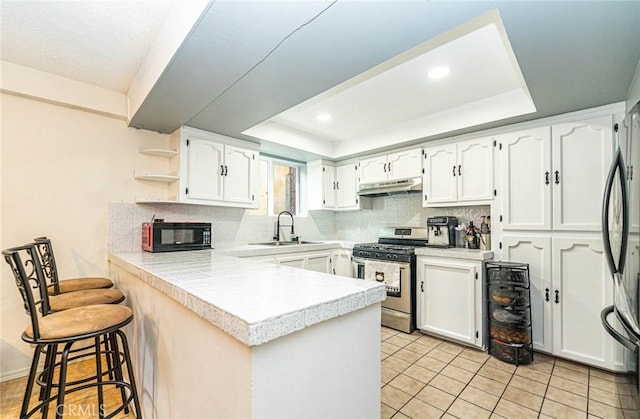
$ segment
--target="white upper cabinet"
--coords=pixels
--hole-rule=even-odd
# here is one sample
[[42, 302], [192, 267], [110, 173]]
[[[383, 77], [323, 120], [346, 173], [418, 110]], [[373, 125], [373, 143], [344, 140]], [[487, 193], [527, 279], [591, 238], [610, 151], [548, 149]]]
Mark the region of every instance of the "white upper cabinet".
[[578, 122], [552, 125], [553, 199], [555, 209], [553, 213], [553, 228], [564, 230], [582, 230], [601, 231], [601, 221], [602, 195], [612, 157], [612, 148], [613, 120], [612, 115]]
[[503, 212], [503, 229], [551, 230], [551, 136], [549, 127], [543, 127], [509, 134], [498, 138], [501, 145], [502, 170]]
[[360, 177], [361, 183], [372, 183], [386, 181], [388, 178], [389, 173], [387, 169], [387, 155], [374, 157], [373, 158], [361, 159], [359, 164], [360, 168]]
[[258, 185], [258, 145], [190, 128], [183, 128], [172, 135], [172, 141], [179, 142], [180, 156], [179, 164], [180, 178], [179, 185], [175, 186], [172, 192], [180, 202], [198, 203], [208, 205], [234, 206], [252, 208], [257, 205], [256, 193]]
[[601, 216], [602, 194], [612, 156], [612, 144], [613, 116], [609, 115], [580, 121], [557, 124], [552, 126], [532, 129], [499, 136], [497, 140], [500, 144], [500, 157], [502, 161], [503, 230], [532, 230], [601, 231]]
[[358, 187], [357, 182], [357, 165], [354, 163], [349, 163], [336, 166], [335, 171], [336, 186], [335, 201], [335, 205], [336, 209], [357, 209], [360, 199], [357, 194]]
[[225, 145], [225, 151], [224, 200], [230, 202], [234, 202], [250, 204], [256, 202], [255, 197], [256, 192], [254, 175], [257, 171], [258, 158], [255, 151], [229, 145]]
[[423, 206], [437, 206], [441, 204], [447, 204], [458, 203], [465, 204], [489, 201], [493, 199], [493, 148], [492, 137], [466, 141], [425, 148], [425, 168], [423, 178]]
[[307, 209], [312, 210], [323, 209], [343, 211], [344, 210], [355, 210], [368, 207], [370, 204], [370, 198], [362, 198], [357, 195], [358, 187], [358, 164], [354, 162], [336, 164], [320, 160], [307, 162]]
[[[336, 199], [336, 172], [335, 167], [331, 166], [322, 166], [322, 208], [331, 209], [335, 209]], [[316, 191], [308, 191], [308, 193], [316, 193]]]
[[456, 177], [457, 159], [457, 144], [447, 144], [441, 146], [425, 148], [425, 171], [423, 181], [423, 202], [425, 206], [429, 204], [455, 202], [457, 199], [457, 181]]
[[185, 194], [190, 198], [194, 199], [213, 200], [223, 200], [224, 162], [224, 145], [207, 140], [203, 140], [196, 138], [188, 138], [187, 159], [188, 164], [186, 184]]
[[476, 201], [491, 200], [493, 196], [493, 145], [492, 138], [477, 139], [479, 140], [466, 141], [458, 144], [457, 151], [457, 158], [458, 162], [457, 173], [457, 181], [458, 201]]
[[371, 183], [419, 177], [422, 175], [422, 149], [417, 148], [364, 159], [361, 159], [359, 164], [360, 170], [360, 183]]

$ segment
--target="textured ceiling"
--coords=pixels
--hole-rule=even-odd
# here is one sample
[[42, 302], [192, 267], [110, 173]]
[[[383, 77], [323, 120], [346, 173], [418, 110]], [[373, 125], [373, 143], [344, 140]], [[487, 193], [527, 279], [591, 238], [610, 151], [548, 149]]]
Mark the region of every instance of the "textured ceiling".
[[108, 89], [121, 92], [127, 91], [134, 76], [159, 30], [172, 1], [120, 1], [9, 1], [1, 0], [0, 5], [1, 26], [0, 59]]

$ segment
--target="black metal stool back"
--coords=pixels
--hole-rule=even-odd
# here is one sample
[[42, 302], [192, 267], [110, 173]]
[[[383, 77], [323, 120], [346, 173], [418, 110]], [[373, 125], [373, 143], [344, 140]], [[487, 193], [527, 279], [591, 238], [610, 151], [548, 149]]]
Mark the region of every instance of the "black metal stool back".
[[58, 277], [56, 264], [50, 239], [43, 237], [39, 237], [34, 239], [34, 240], [44, 274], [45, 274], [49, 284], [53, 287], [53, 294], [56, 295], [60, 294], [59, 279]]
[[40, 339], [40, 331], [38, 319], [38, 311], [44, 316], [50, 314], [50, 306], [45, 277], [33, 244], [30, 244], [1, 251], [6, 261], [9, 264], [14, 276], [17, 287], [23, 300], [25, 311], [30, 316], [34, 340]]
[[56, 295], [65, 294], [70, 292], [91, 290], [96, 289], [105, 289], [113, 287], [113, 283], [110, 279], [102, 277], [85, 277], [69, 279], [60, 279], [55, 259], [51, 240], [44, 236], [35, 238], [34, 241], [47, 285], [47, 289], [50, 295]]

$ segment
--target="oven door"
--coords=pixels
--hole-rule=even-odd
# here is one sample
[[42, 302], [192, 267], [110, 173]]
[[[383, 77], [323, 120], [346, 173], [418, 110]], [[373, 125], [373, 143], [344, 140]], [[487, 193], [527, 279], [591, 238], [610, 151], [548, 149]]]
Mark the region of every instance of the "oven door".
[[[352, 275], [354, 278], [375, 280], [379, 282], [384, 282], [387, 287], [387, 299], [381, 303], [383, 307], [407, 313], [411, 313], [411, 272], [409, 263], [388, 262], [361, 258], [353, 258], [353, 270]], [[384, 280], [384, 276], [376, 275], [376, 272], [367, 272], [367, 266], [374, 263], [381, 266], [388, 265], [393, 267], [397, 266], [399, 270], [399, 281]], [[367, 264], [367, 260], [372, 263]], [[386, 270], [383, 267], [382, 271]]]

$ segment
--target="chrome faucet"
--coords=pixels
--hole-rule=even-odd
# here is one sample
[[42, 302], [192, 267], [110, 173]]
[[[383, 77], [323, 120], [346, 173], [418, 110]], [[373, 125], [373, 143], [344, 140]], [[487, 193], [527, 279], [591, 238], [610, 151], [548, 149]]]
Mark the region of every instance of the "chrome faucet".
[[278, 214], [278, 216], [275, 225], [275, 230], [273, 238], [276, 241], [280, 241], [280, 217], [282, 214], [286, 214], [290, 216], [291, 218], [291, 234], [293, 235], [295, 234], [294, 229], [294, 218], [292, 214], [288, 211], [283, 211]]

